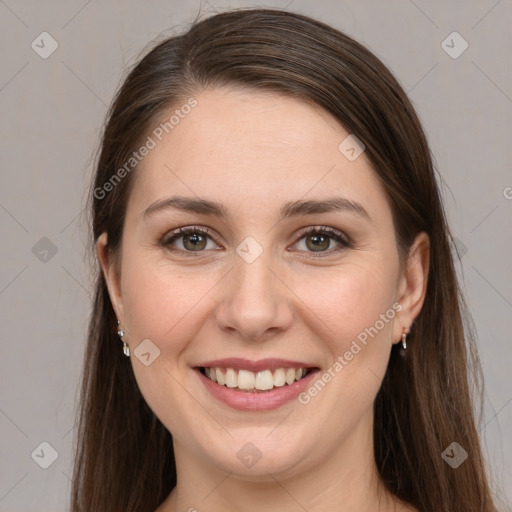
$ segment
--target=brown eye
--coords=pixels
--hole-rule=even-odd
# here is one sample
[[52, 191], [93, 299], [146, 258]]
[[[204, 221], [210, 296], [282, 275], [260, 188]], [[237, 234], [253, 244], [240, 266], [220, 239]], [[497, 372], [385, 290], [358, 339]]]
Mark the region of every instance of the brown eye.
[[310, 235], [306, 236], [306, 246], [310, 249], [314, 251], [320, 250], [321, 251], [328, 249], [330, 245], [330, 237], [323, 235], [313, 234], [315, 235]]
[[[304, 230], [300, 233], [300, 237], [296, 245], [298, 245], [300, 250], [308, 253], [313, 256], [317, 256], [330, 255], [334, 253], [339, 252], [352, 246], [350, 240], [340, 232], [330, 227], [317, 227]], [[303, 240], [303, 247], [300, 247]]]
[[[216, 244], [212, 241], [212, 235], [207, 231], [201, 228], [190, 227], [188, 228], [180, 228], [165, 236], [161, 243], [166, 248], [173, 252], [202, 252], [208, 249], [215, 248]], [[208, 244], [210, 240], [214, 247], [209, 247]]]
[[205, 248], [207, 244], [207, 237], [202, 234], [198, 233], [195, 233], [182, 236], [183, 240], [183, 246], [188, 250], [196, 251], [201, 250]]

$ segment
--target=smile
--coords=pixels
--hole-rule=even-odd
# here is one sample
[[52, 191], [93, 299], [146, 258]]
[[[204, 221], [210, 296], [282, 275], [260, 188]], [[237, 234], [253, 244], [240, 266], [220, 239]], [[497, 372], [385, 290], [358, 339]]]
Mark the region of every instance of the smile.
[[206, 377], [222, 386], [240, 391], [251, 392], [267, 392], [276, 388], [290, 385], [306, 376], [311, 371], [307, 368], [278, 368], [274, 370], [266, 369], [262, 371], [254, 372], [249, 370], [241, 369], [213, 367], [205, 367], [200, 370]]
[[243, 411], [268, 411], [276, 409], [297, 399], [298, 395], [310, 386], [320, 369], [303, 362], [280, 359], [267, 359], [255, 361], [239, 358], [231, 358], [203, 362], [193, 368], [201, 383], [209, 394], [215, 399], [231, 408]]

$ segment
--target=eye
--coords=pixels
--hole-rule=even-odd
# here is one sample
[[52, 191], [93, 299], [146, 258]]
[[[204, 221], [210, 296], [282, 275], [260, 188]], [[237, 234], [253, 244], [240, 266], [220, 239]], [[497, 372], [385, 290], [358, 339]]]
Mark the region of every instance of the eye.
[[[317, 257], [326, 254], [331, 254], [339, 252], [351, 246], [350, 240], [340, 232], [332, 228], [324, 226], [318, 226], [320, 227], [307, 228], [299, 233], [300, 238], [296, 244], [296, 245], [300, 245], [301, 240], [305, 240], [303, 246], [305, 251], [311, 253], [311, 257]], [[337, 245], [333, 246], [333, 239]]]
[[[303, 251], [310, 253], [311, 258], [336, 253], [352, 246], [351, 241], [344, 235], [340, 232], [332, 228], [324, 226], [307, 228], [299, 232], [300, 239], [294, 245], [299, 245], [304, 239]], [[218, 247], [213, 240], [214, 234], [209, 229], [193, 226], [188, 227], [179, 228], [165, 235], [161, 242], [164, 247], [173, 252], [199, 253], [209, 249], [214, 250]], [[333, 240], [337, 245], [333, 247]], [[209, 245], [210, 241], [214, 246]]]
[[[166, 235], [161, 242], [166, 248], [174, 252], [201, 252], [207, 249], [215, 249], [207, 244], [212, 240], [213, 233], [207, 229], [196, 227], [186, 227], [184, 228], [179, 228]], [[177, 247], [173, 244], [181, 239], [180, 243], [181, 247]]]

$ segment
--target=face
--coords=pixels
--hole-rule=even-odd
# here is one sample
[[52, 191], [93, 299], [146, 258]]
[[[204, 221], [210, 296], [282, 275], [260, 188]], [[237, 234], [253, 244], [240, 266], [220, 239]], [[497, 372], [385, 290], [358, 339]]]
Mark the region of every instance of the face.
[[[421, 265], [412, 266], [409, 274], [400, 270], [392, 217], [386, 194], [364, 154], [338, 149], [348, 134], [328, 112], [296, 99], [253, 91], [214, 89], [196, 95], [197, 104], [143, 160], [128, 203], [119, 266], [108, 260], [105, 235], [99, 240], [98, 249], [114, 306], [132, 352], [131, 363], [140, 389], [149, 406], [173, 435], [178, 457], [200, 458], [202, 463], [243, 478], [263, 478], [268, 472], [283, 477], [306, 471], [335, 456], [353, 457], [362, 446], [371, 446], [372, 405], [386, 370], [390, 351], [422, 306]], [[213, 203], [198, 209], [192, 202], [200, 199]]]

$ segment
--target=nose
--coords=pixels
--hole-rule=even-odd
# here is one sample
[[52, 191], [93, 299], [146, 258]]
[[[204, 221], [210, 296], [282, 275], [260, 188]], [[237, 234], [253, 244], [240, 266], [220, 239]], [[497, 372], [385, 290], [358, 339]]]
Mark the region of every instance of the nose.
[[242, 340], [254, 342], [265, 341], [275, 336], [289, 328], [293, 320], [293, 311], [290, 299], [291, 293], [277, 269], [273, 269], [270, 261], [264, 256], [265, 252], [250, 264], [236, 254], [234, 266], [229, 273], [222, 289], [222, 295], [216, 310], [216, 320], [220, 329], [232, 335], [237, 334]]

